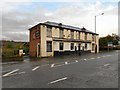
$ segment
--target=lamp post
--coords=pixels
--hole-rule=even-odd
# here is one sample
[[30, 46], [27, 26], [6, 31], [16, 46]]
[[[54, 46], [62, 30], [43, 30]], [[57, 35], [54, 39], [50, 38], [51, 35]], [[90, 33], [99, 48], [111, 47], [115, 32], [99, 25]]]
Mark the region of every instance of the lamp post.
[[102, 13], [100, 14], [95, 16], [95, 34], [96, 32], [96, 17], [102, 15], [104, 15], [104, 13]]
[[[96, 33], [96, 17], [102, 15], [104, 15], [104, 13], [102, 13], [100, 14], [95, 16], [95, 35]], [[95, 37], [95, 48], [96, 52], [94, 53], [97, 53], [96, 41], [96, 34]]]

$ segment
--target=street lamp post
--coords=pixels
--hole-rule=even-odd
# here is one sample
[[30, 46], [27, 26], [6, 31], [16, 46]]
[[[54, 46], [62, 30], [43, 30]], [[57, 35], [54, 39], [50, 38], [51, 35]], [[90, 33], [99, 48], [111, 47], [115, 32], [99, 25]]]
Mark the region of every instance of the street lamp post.
[[[104, 13], [102, 13], [100, 14], [95, 16], [95, 35], [96, 33], [96, 17], [102, 15], [104, 15]], [[95, 36], [95, 49], [96, 47], [96, 34]]]
[[95, 16], [95, 34], [96, 32], [96, 17], [102, 15], [104, 15], [104, 13], [102, 13], [100, 14]]

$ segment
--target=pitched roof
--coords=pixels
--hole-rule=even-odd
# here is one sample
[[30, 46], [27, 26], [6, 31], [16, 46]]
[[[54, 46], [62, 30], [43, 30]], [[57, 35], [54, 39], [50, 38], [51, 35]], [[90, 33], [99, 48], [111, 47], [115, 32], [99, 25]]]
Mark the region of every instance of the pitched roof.
[[[91, 31], [84, 28], [85, 27], [81, 28], [68, 25], [65, 25], [61, 23], [59, 23], [47, 21], [48, 22], [40, 23], [34, 26], [29, 29], [30, 30], [35, 27], [39, 25], [44, 25], [56, 27], [60, 28], [73, 30], [76, 31], [84, 32], [93, 34], [97, 34], [98, 35], [97, 33], [91, 32]], [[84, 29], [84, 30], [83, 31], [83, 29]]]

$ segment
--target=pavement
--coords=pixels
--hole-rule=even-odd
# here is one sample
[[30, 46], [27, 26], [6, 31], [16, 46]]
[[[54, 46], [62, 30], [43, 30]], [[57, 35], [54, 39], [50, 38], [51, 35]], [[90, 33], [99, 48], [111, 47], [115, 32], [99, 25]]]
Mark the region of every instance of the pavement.
[[42, 59], [38, 58], [33, 58], [31, 59], [27, 57], [26, 56], [24, 62], [11, 63], [3, 64], [2, 67], [2, 77], [1, 75], [2, 81], [2, 87], [5, 88], [117, 88], [118, 86], [118, 53], [119, 51], [115, 50], [117, 51], [99, 53], [97, 54], [88, 54], [80, 56], [74, 55], [57, 57], [43, 58]]

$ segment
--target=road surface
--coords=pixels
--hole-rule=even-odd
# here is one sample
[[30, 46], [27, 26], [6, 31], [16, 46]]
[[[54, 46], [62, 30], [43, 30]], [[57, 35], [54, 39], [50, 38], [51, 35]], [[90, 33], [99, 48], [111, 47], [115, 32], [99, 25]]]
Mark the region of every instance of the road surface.
[[34, 61], [34, 57], [29, 63], [27, 60], [29, 58], [26, 58], [26, 62], [19, 62], [21, 63], [3, 65], [2, 69], [2, 77], [1, 75], [2, 80], [2, 84], [3, 88], [117, 88], [118, 86], [118, 51], [113, 51], [111, 52], [107, 52], [96, 54], [89, 54], [81, 56], [65, 56], [61, 57], [36, 59]]

